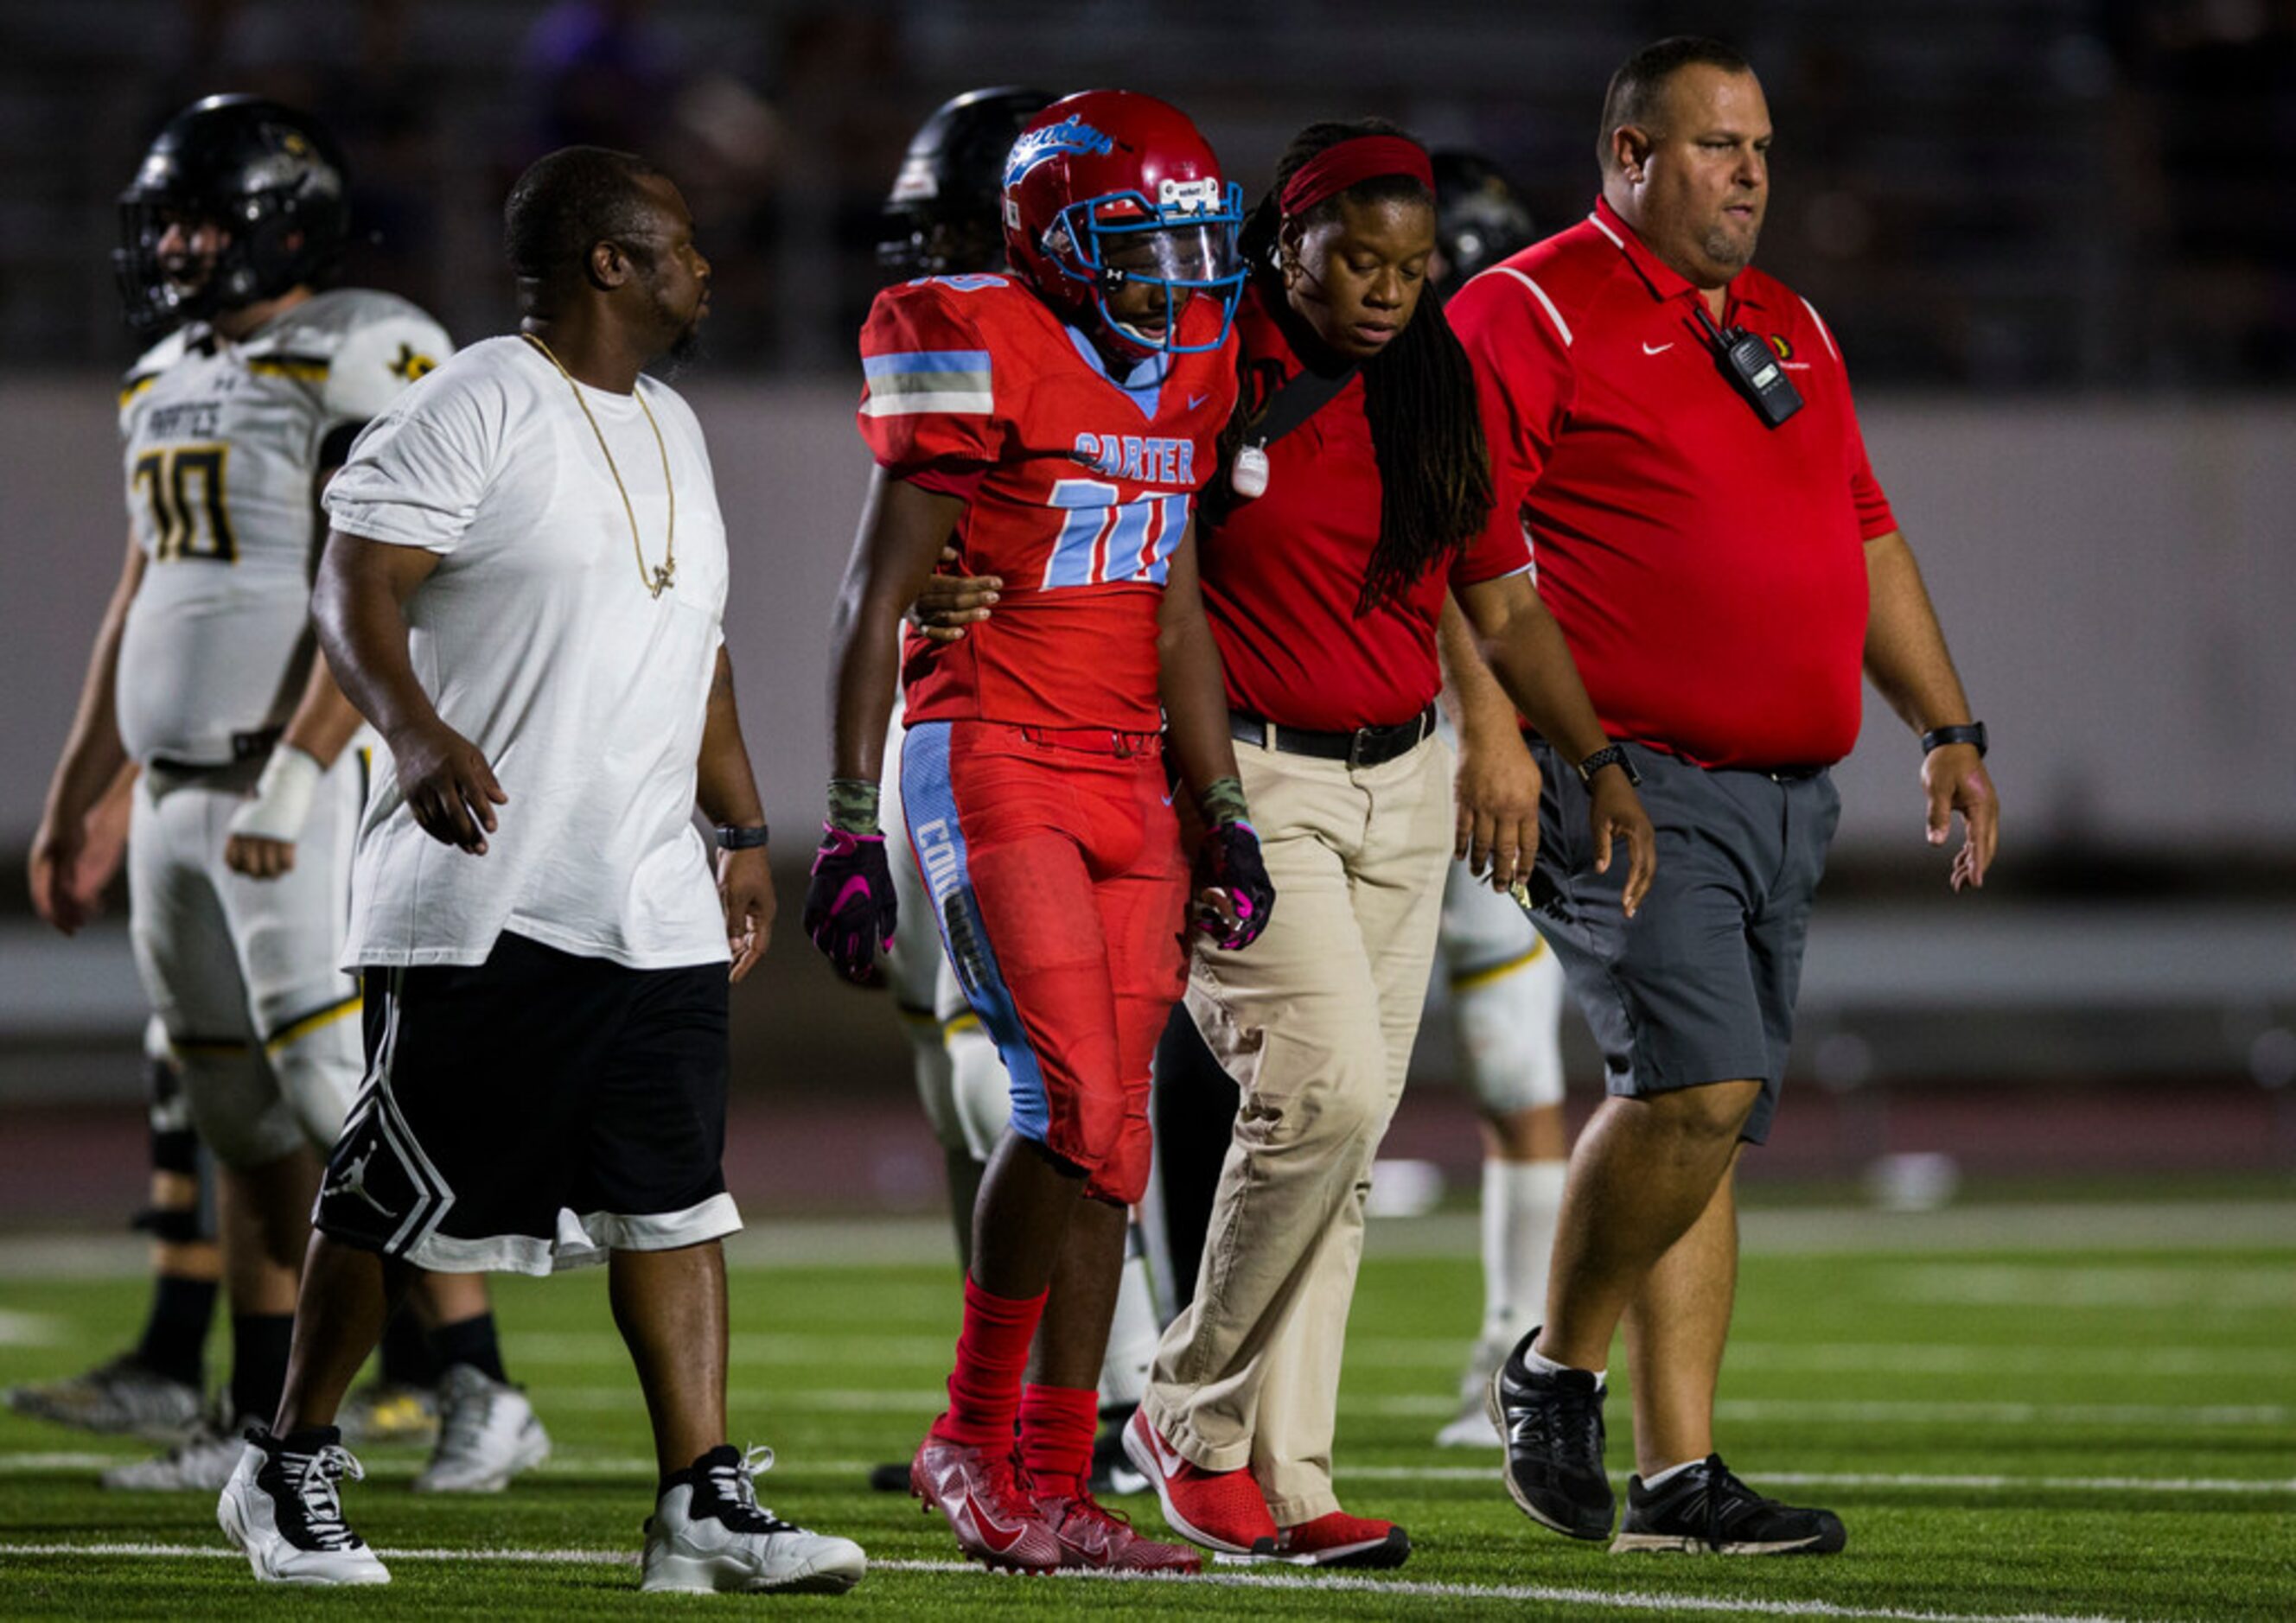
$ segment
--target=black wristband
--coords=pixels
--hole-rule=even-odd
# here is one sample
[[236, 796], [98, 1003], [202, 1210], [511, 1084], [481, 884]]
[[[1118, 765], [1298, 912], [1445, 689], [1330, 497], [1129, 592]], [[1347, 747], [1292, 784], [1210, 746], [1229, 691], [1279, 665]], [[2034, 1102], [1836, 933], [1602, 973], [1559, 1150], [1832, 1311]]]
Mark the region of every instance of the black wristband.
[[1592, 752], [1577, 764], [1577, 771], [1583, 783], [1591, 784], [1594, 775], [1607, 766], [1616, 766], [1623, 771], [1630, 786], [1639, 786], [1642, 781], [1639, 774], [1628, 756], [1623, 745], [1613, 742]]
[[1986, 726], [1981, 721], [1969, 724], [1940, 726], [1921, 734], [1920, 745], [1924, 756], [1937, 749], [1950, 744], [1969, 744], [1974, 747], [1981, 758], [1985, 756], [1988, 747]]
[[769, 836], [768, 826], [762, 824], [753, 826], [717, 825], [715, 832], [718, 847], [720, 850], [742, 850], [763, 848], [767, 844]]

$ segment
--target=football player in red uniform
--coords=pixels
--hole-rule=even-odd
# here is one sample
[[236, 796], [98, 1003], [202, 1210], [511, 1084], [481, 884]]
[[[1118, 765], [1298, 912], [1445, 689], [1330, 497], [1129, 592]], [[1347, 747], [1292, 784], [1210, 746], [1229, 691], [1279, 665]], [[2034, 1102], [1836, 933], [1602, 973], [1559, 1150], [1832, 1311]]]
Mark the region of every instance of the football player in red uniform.
[[1190, 510], [1236, 395], [1230, 326], [1242, 275], [1234, 250], [1242, 199], [1189, 119], [1165, 102], [1102, 90], [1056, 101], [1025, 128], [1006, 163], [1002, 209], [1013, 275], [923, 278], [881, 293], [861, 339], [865, 382], [858, 422], [878, 463], [832, 628], [833, 760], [829, 819], [804, 914], [807, 931], [849, 978], [867, 977], [896, 921], [877, 810], [880, 758], [896, 679], [895, 629], [953, 533], [962, 573], [1004, 581], [996, 619], [958, 643], [909, 637], [898, 663], [907, 706], [903, 783], [909, 836], [960, 981], [1004, 1056], [1013, 1094], [1011, 1123], [983, 1179], [948, 1408], [932, 1425], [912, 1463], [912, 1490], [945, 1512], [964, 1553], [994, 1567], [1195, 1570], [1193, 1552], [1139, 1538], [1087, 1492], [1097, 1376], [1122, 1258], [1126, 1216], [1149, 1174], [1149, 1059], [1168, 1008], [1183, 990], [1191, 897], [1171, 784], [1189, 790], [1204, 826], [1192, 913], [1226, 947], [1255, 940], [1274, 902], [1237, 779], [1218, 664], [1199, 596]]

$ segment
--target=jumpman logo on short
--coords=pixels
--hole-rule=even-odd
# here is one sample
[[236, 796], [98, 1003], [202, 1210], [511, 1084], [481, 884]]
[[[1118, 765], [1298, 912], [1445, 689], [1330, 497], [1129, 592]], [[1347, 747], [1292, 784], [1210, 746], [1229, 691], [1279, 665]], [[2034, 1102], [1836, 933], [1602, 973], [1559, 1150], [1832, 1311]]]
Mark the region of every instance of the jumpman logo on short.
[[395, 1218], [396, 1213], [378, 1201], [365, 1186], [366, 1168], [377, 1147], [371, 1144], [366, 1152], [350, 1163], [339, 1179], [329, 1184], [322, 1192], [326, 1198], [355, 1194], [387, 1218]]

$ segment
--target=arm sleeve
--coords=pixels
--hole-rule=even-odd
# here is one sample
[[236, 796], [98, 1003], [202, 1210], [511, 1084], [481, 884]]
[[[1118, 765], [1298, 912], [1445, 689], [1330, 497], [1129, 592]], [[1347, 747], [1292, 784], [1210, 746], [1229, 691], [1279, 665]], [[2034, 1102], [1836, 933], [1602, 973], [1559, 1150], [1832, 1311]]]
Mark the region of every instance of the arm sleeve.
[[1511, 501], [1505, 496], [1498, 463], [1500, 438], [1511, 431], [1504, 398], [1487, 367], [1478, 365], [1473, 369], [1484, 435], [1492, 457], [1494, 496], [1492, 514], [1482, 530], [1454, 553], [1448, 578], [1453, 587], [1469, 586], [1529, 569], [1532, 563], [1531, 549], [1520, 516], [1521, 495]]
[[989, 344], [974, 313], [964, 307], [968, 295], [940, 283], [928, 282], [890, 288], [878, 296], [861, 336], [864, 390], [857, 414], [858, 428], [878, 463], [892, 475], [939, 489], [966, 482], [1001, 459], [1009, 418], [1000, 408], [1000, 396], [1020, 388], [1020, 380], [997, 378]]
[[1856, 410], [1845, 361], [1829, 327], [1806, 299], [1802, 303], [1838, 375], [1843, 402], [1841, 416], [1846, 465], [1849, 471], [1851, 497], [1862, 540], [1871, 540], [1898, 528], [1891, 506], [1871, 466]]
[[[1492, 270], [1476, 278], [1456, 295], [1446, 312], [1473, 367], [1492, 469], [1495, 506], [1483, 538], [1461, 552], [1452, 578], [1465, 585], [1509, 572], [1529, 561], [1520, 512], [1570, 414], [1576, 389], [1567, 340], [1550, 316], [1509, 271]], [[1521, 554], [1506, 567], [1494, 567], [1498, 558]]]
[[347, 335], [332, 357], [322, 392], [322, 410], [328, 427], [365, 422], [384, 414], [408, 386], [426, 374], [454, 352], [452, 341], [439, 324], [410, 306], [361, 324]]
[[1862, 539], [1870, 540], [1898, 528], [1890, 504], [1873, 470], [1853, 413], [1848, 422], [1852, 463], [1851, 492]]
[[467, 389], [427, 389], [374, 420], [353, 445], [348, 462], [328, 486], [323, 499], [332, 527], [343, 532], [389, 544], [418, 546], [443, 555], [454, 553], [469, 528], [491, 480], [499, 439]]

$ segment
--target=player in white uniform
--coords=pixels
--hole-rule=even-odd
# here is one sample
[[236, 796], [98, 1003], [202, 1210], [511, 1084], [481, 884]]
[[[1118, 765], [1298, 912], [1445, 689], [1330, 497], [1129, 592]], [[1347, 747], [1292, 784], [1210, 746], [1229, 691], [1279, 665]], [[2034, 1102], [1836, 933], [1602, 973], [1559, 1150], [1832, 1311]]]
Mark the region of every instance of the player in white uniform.
[[[308, 600], [317, 541], [316, 496], [358, 429], [452, 349], [440, 326], [403, 299], [363, 290], [317, 291], [347, 235], [342, 168], [325, 134], [298, 113], [250, 97], [209, 97], [164, 127], [122, 201], [124, 246], [116, 258], [132, 326], [168, 332], [129, 371], [119, 401], [130, 541], [33, 851], [32, 886], [48, 913], [71, 895], [85, 856], [85, 815], [129, 762], [139, 769], [128, 838], [132, 943], [142, 980], [179, 1062], [194, 1123], [219, 1164], [226, 1284], [234, 1316], [234, 1370], [226, 1408], [163, 1459], [110, 1472], [108, 1486], [143, 1488], [219, 1488], [240, 1454], [237, 1420], [267, 1418], [278, 1398], [322, 1153], [337, 1135], [364, 1071], [357, 982], [336, 967], [347, 924], [351, 846], [366, 786], [360, 721], [315, 656]], [[503, 1381], [482, 1286], [440, 1277], [430, 1288], [439, 1346], [455, 1356], [439, 1450], [417, 1485], [439, 1490], [496, 1488], [549, 1447], [524, 1398]]]
[[[1521, 1334], [1541, 1319], [1568, 1144], [1562, 1118], [1563, 1078], [1558, 1033], [1563, 988], [1560, 964], [1513, 898], [1473, 876], [1469, 862], [1456, 861], [1448, 871], [1438, 946], [1448, 980], [1451, 1026], [1460, 1079], [1472, 1090], [1482, 1121], [1481, 1250], [1487, 1298], [1481, 1328], [1461, 1381], [1461, 1412], [1437, 1434], [1442, 1446], [1497, 1446], [1484, 1401], [1492, 1373]], [[1499, 170], [1476, 153], [1443, 151], [1433, 155], [1438, 196], [1438, 263], [1430, 266], [1431, 284], [1447, 291], [1535, 240], [1529, 211]], [[1446, 618], [1446, 653], [1455, 688], [1446, 695], [1482, 717], [1469, 724], [1490, 729], [1484, 750], [1528, 766], [1528, 754], [1511, 740], [1517, 720], [1451, 611]], [[1535, 789], [1527, 809], [1533, 834], [1537, 829]]]

